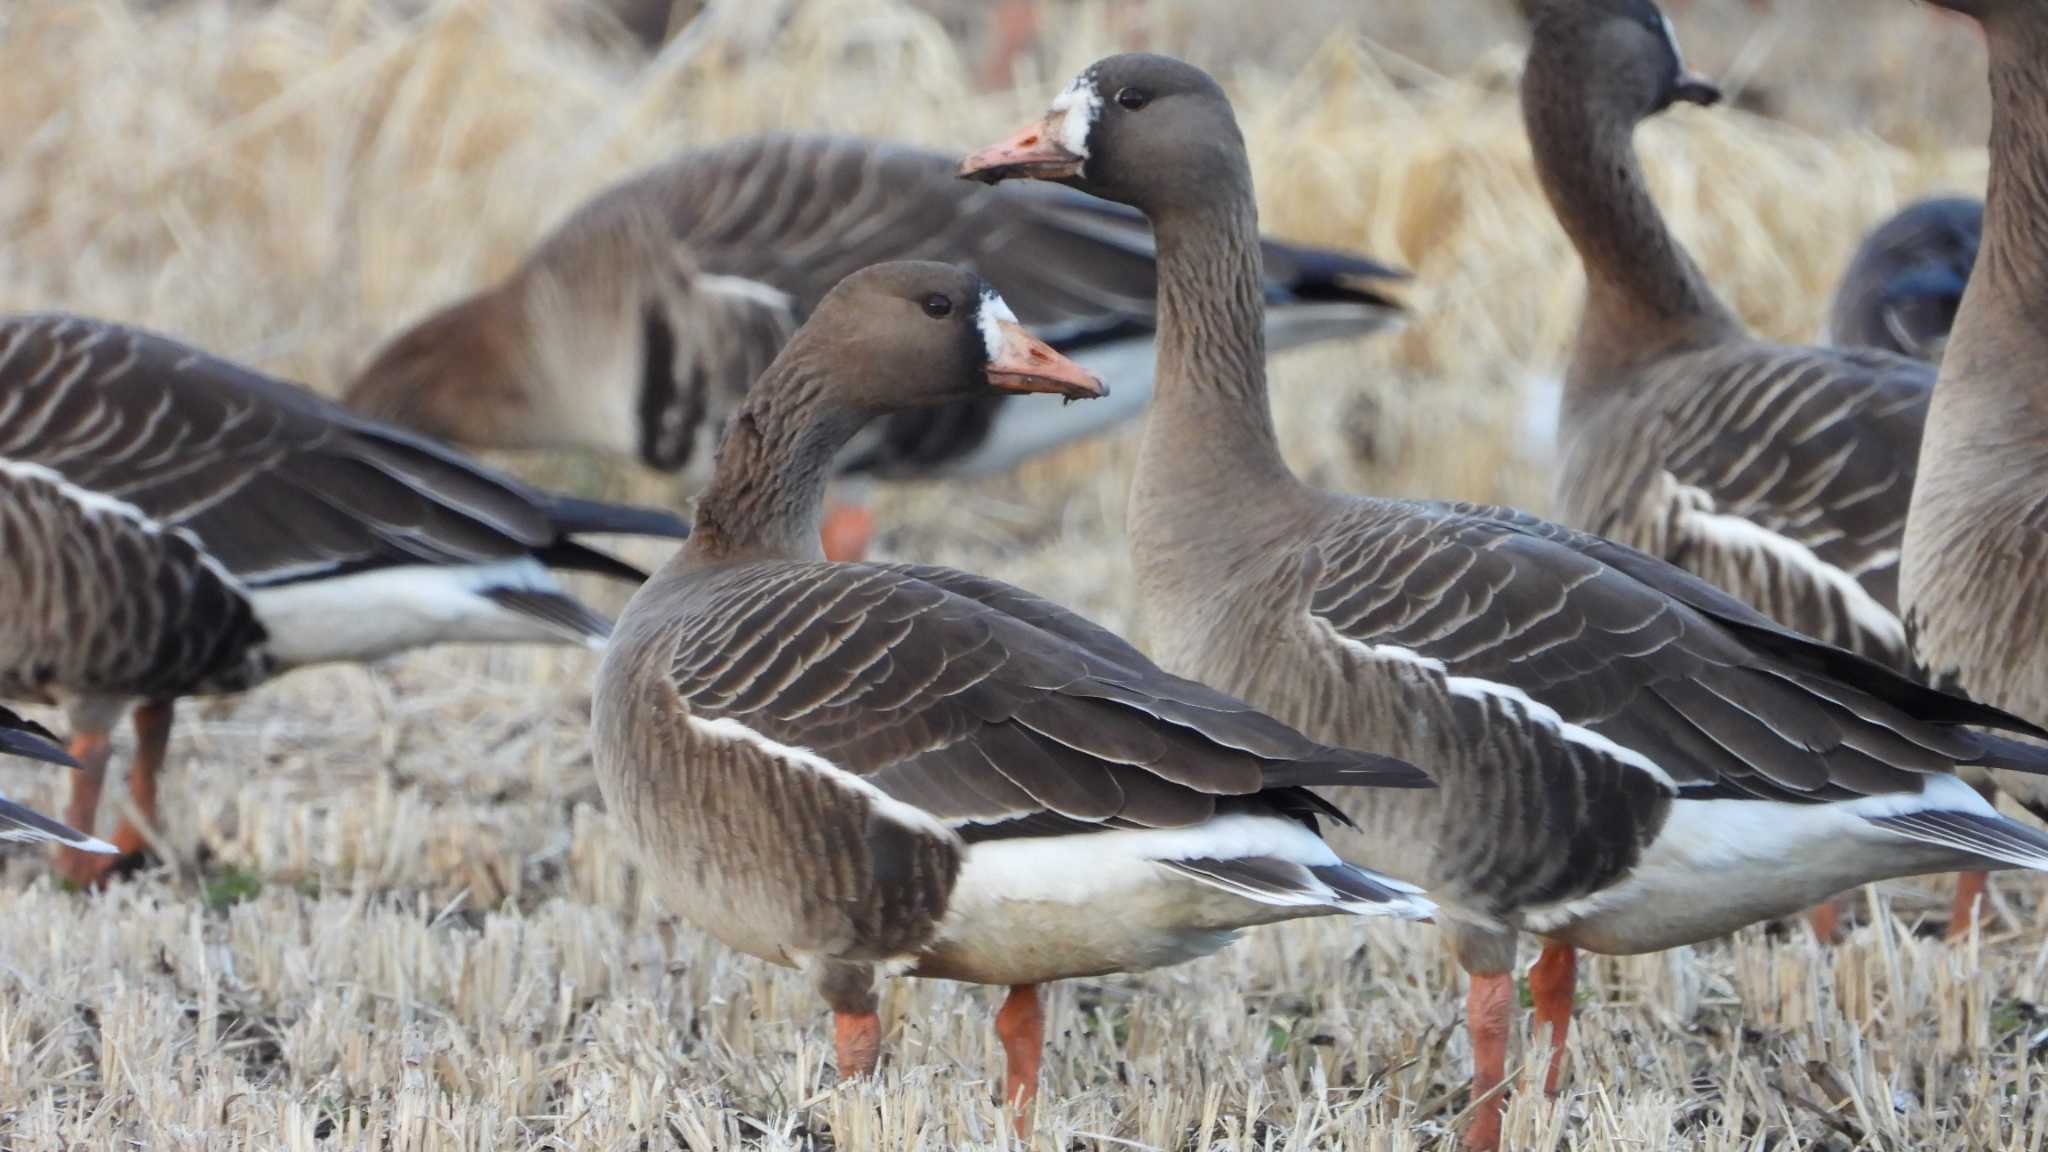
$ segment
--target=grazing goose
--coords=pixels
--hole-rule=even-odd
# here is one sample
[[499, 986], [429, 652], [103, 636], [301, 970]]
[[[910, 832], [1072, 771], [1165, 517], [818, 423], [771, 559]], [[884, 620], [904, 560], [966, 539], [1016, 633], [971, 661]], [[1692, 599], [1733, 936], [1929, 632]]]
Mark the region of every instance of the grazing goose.
[[[882, 420], [843, 454], [844, 471], [888, 477], [984, 474], [1134, 417], [1150, 394], [1153, 258], [1147, 228], [1135, 214], [1056, 188], [992, 191], [956, 181], [950, 156], [844, 137], [769, 135], [694, 151], [612, 187], [571, 215], [506, 281], [432, 315], [382, 348], [347, 390], [346, 403], [359, 412], [474, 447], [598, 449], [704, 482], [719, 428], [817, 299], [848, 273], [884, 259], [929, 258], [968, 263], [990, 279], [1035, 330], [1118, 387], [1110, 400], [1066, 408], [1050, 398], [991, 393]], [[1267, 242], [1269, 345], [1277, 349], [1372, 332], [1399, 311], [1375, 286], [1400, 274], [1363, 257]], [[847, 505], [827, 518], [830, 551], [853, 559], [865, 548], [866, 515]]]
[[[0, 842], [25, 843], [55, 843], [78, 851], [101, 854], [117, 854], [114, 846], [45, 817], [4, 797], [0, 797]], [[4, 707], [0, 707], [0, 752], [58, 765], [75, 766], [74, 762], [55, 741], [48, 731]]]
[[[155, 775], [163, 760], [176, 696], [245, 689], [283, 669], [328, 661], [369, 659], [446, 640], [602, 644], [610, 623], [560, 589], [551, 570], [588, 571], [637, 582], [644, 574], [573, 539], [584, 532], [684, 537], [688, 527], [669, 513], [611, 506], [536, 493], [410, 432], [379, 426], [302, 390], [160, 336], [110, 323], [56, 315], [0, 318], [0, 577], [0, 696], [63, 704], [73, 725], [71, 752], [78, 764], [67, 821], [91, 829], [116, 721], [133, 701], [138, 744], [129, 788], [144, 821], [155, 821]], [[83, 883], [100, 877], [107, 863], [71, 854], [61, 860], [68, 877]], [[113, 842], [126, 853], [143, 847], [142, 831], [124, 820]]]
[[[1424, 885], [1471, 981], [1468, 1008], [1477, 1068], [1474, 1100], [1501, 1084], [1518, 930], [1549, 937], [1531, 981], [1539, 1019], [1560, 1043], [1571, 1012], [1575, 948], [1631, 954], [1706, 940], [1874, 879], [1972, 866], [2048, 868], [2048, 838], [2002, 816], [1952, 773], [1959, 763], [2048, 771], [2048, 751], [1964, 726], [2037, 729], [1785, 629], [1708, 583], [1648, 554], [1503, 508], [1344, 496], [1305, 486], [1284, 463], [1269, 410], [1261, 335], [1257, 214], [1244, 144], [1226, 96], [1204, 72], [1168, 57], [1109, 57], [1077, 77], [1040, 123], [964, 162], [965, 175], [1053, 179], [1142, 209], [1155, 226], [1160, 272], [1158, 390], [1143, 432], [1129, 518], [1140, 600], [1163, 667], [1235, 694], [1325, 744], [1384, 752], [1428, 767], [1441, 790], [1394, 793], [1347, 809], [1363, 833], [1334, 832], [1332, 842], [1370, 867]], [[1481, 1107], [1467, 1138], [1486, 1148], [1499, 1139], [1498, 1107]]]
[[[1919, 658], [1935, 678], [2036, 722], [2048, 723], [2048, 668], [2042, 623], [2048, 611], [2048, 516], [2048, 420], [2041, 378], [2048, 364], [2048, 335], [2041, 330], [2041, 302], [2048, 297], [2048, 246], [2040, 227], [2048, 212], [2048, 133], [2048, 5], [2000, 0], [1933, 0], [1947, 9], [1979, 18], [1986, 33], [1992, 101], [1989, 188], [1984, 211], [1981, 249], [1942, 359], [1904, 537], [1901, 597]], [[2038, 814], [2048, 814], [2048, 788], [2031, 778], [2000, 774], [1996, 783]]]
[[1317, 820], [1336, 812], [1306, 785], [1425, 786], [1421, 771], [1380, 756], [1324, 749], [1234, 699], [1163, 673], [1119, 638], [1061, 607], [998, 581], [940, 567], [825, 562], [816, 533], [830, 457], [868, 421], [900, 408], [951, 402], [989, 388], [1099, 398], [1103, 386], [1023, 330], [977, 274], [947, 265], [907, 261], [859, 271], [825, 296], [733, 415], [689, 543], [628, 605], [599, 675], [594, 708], [596, 763], [606, 804], [634, 841], [667, 904], [731, 948], [809, 973], [835, 1016], [839, 1073], [850, 1078], [874, 1069], [881, 1040], [873, 982], [878, 971], [1010, 986], [997, 1022], [1008, 1060], [1004, 1094], [1028, 1129], [1043, 1035], [1036, 985], [1049, 980], [1149, 968], [1216, 951], [1245, 926], [1325, 913], [1422, 916], [1430, 907], [1407, 886], [1346, 865], [1316, 835]]
[[1871, 231], [1855, 253], [1837, 289], [1828, 321], [1827, 342], [1835, 346], [1875, 348], [1938, 364], [1976, 258], [1982, 230], [1983, 201], [1967, 197], [1925, 199], [1908, 205]]
[[1719, 92], [1684, 70], [1671, 26], [1649, 0], [1535, 0], [1533, 40], [1522, 82], [1522, 109], [1541, 184], [1584, 265], [1587, 297], [1561, 400], [1562, 445], [1555, 497], [1562, 521], [1655, 554], [1701, 575], [1790, 627], [1902, 669], [1912, 666], [1896, 606], [1896, 563], [1933, 371], [1924, 362], [1871, 350], [1783, 346], [1755, 340], [1714, 292], [1667, 226], [1645, 186], [1631, 139], [1636, 124], [1677, 102], [1712, 104]]

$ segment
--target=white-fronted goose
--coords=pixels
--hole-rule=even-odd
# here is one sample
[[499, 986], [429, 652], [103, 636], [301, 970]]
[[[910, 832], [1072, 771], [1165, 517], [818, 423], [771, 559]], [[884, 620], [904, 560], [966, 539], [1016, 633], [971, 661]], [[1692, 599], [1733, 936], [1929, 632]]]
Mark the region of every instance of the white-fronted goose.
[[[990, 473], [1137, 415], [1150, 393], [1154, 263], [1148, 231], [1136, 214], [1055, 188], [990, 190], [953, 179], [953, 157], [852, 137], [768, 135], [694, 151], [612, 187], [574, 213], [505, 281], [429, 317], [382, 348], [346, 391], [350, 407], [457, 443], [487, 448], [565, 448], [605, 451], [702, 482], [723, 421], [816, 301], [845, 274], [890, 259], [941, 259], [970, 265], [989, 279], [1036, 332], [1117, 386], [1109, 400], [1066, 408], [1049, 398], [994, 394], [888, 418], [850, 445], [841, 462], [847, 472], [893, 477]], [[1377, 290], [1398, 273], [1360, 256], [1266, 242], [1271, 348], [1364, 334], [1386, 323], [1399, 310]], [[835, 553], [858, 553], [865, 537], [862, 516], [827, 522]]]
[[[141, 816], [154, 820], [155, 788], [177, 696], [247, 688], [283, 669], [328, 661], [372, 659], [413, 647], [447, 641], [602, 643], [610, 623], [560, 589], [550, 569], [590, 571], [637, 582], [642, 572], [574, 541], [585, 532], [684, 537], [688, 527], [670, 513], [605, 505], [538, 493], [414, 434], [375, 424], [294, 386], [140, 330], [63, 315], [0, 318], [0, 569], [0, 696], [63, 704], [73, 725], [71, 752], [79, 763], [66, 820], [91, 830], [114, 724], [133, 701], [139, 746], [129, 785]], [[70, 855], [63, 864], [73, 880], [95, 879], [104, 863]], [[125, 820], [113, 840], [125, 853], [142, 847], [142, 832]]]
[[1059, 606], [997, 581], [939, 567], [825, 562], [817, 533], [830, 458], [869, 420], [904, 407], [952, 402], [986, 388], [1099, 397], [1101, 385], [1023, 330], [978, 275], [946, 264], [883, 264], [855, 274], [824, 298], [733, 415], [688, 545], [628, 605], [599, 676], [594, 709], [596, 761], [607, 806], [633, 838], [665, 902], [730, 948], [809, 972], [834, 1014], [841, 1075], [872, 1071], [880, 1039], [873, 982], [878, 970], [1010, 986], [997, 1023], [1008, 1058], [1005, 1094], [1027, 1126], [1042, 1042], [1037, 983], [1174, 963], [1219, 949], [1245, 926], [1325, 913], [1420, 916], [1429, 909], [1411, 888], [1344, 864], [1315, 831], [1335, 811], [1306, 785], [1427, 786], [1420, 770], [1380, 756], [1322, 748], [1238, 701], [1162, 672], [1119, 638]]
[[[12, 801], [0, 795], [0, 842], [23, 843], [52, 843], [83, 852], [110, 855], [118, 853], [113, 845], [66, 826]], [[4, 707], [0, 707], [0, 754], [13, 755], [62, 766], [77, 766], [47, 730]]]
[[1718, 91], [1684, 70], [1671, 26], [1650, 0], [1533, 0], [1533, 41], [1522, 81], [1522, 109], [1541, 184], [1586, 270], [1586, 302], [1563, 393], [1556, 499], [1560, 520], [1682, 565], [1792, 628], [1904, 669], [1911, 661], [1896, 610], [1897, 558], [1933, 369], [1920, 361], [1874, 351], [1777, 345], [1756, 340], [1720, 300], [1666, 225], [1643, 180], [1631, 137], [1638, 123], [1677, 102], [1713, 103]]
[[[1932, 0], [1948, 9], [1980, 19], [1987, 40], [1992, 101], [1989, 189], [1984, 210], [1981, 247], [1941, 363], [1904, 538], [1901, 596], [1918, 657], [1932, 676], [2024, 717], [2048, 723], [2048, 670], [2042, 625], [2048, 613], [2048, 515], [2048, 413], [2040, 380], [2048, 360], [2048, 335], [2041, 330], [2042, 302], [2048, 298], [2048, 241], [2041, 230], [2048, 208], [2048, 7], [2007, 0]], [[2048, 789], [2039, 781], [2000, 773], [1996, 782], [2039, 814], [2048, 814]]]
[[1839, 284], [1830, 311], [1826, 340], [1835, 346], [1870, 347], [1938, 364], [1977, 255], [1982, 229], [1983, 201], [1967, 197], [1929, 198], [1910, 204], [1873, 229], [1856, 251]]
[[[1158, 390], [1144, 430], [1129, 519], [1141, 600], [1163, 667], [1233, 693], [1326, 744], [1385, 752], [1428, 767], [1441, 789], [1390, 794], [1350, 812], [1363, 834], [1335, 832], [1333, 842], [1371, 867], [1423, 884], [1472, 983], [1468, 1008], [1481, 1094], [1502, 1078], [1518, 930], [1549, 937], [1532, 979], [1538, 1018], [1560, 1039], [1570, 1016], [1575, 949], [1637, 953], [1708, 939], [1873, 879], [1971, 866], [2048, 868], [2048, 838], [2000, 815], [1952, 773], [1959, 763], [2048, 770], [2048, 753], [1965, 725], [2037, 731], [1993, 709], [1938, 692], [1864, 659], [1790, 632], [1703, 580], [1631, 548], [1506, 509], [1338, 495], [1304, 486], [1282, 460], [1268, 406], [1261, 338], [1256, 209], [1245, 149], [1226, 96], [1202, 71], [1170, 58], [1134, 54], [1100, 61], [1055, 100], [1045, 121], [965, 162], [971, 176], [1057, 179], [1144, 210], [1158, 234], [1160, 288]], [[1467, 1136], [1479, 1147], [1498, 1141], [1498, 1110], [1482, 1106]]]

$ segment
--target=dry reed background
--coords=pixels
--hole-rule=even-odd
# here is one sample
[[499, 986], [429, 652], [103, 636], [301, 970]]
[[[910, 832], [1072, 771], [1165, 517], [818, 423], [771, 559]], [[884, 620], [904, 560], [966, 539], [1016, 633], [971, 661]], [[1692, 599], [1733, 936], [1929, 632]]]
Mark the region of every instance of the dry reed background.
[[[971, 8], [890, 0], [760, 0], [652, 62], [600, 16], [558, 3], [10, 0], [0, 6], [0, 309], [68, 309], [144, 323], [330, 389], [397, 323], [508, 268], [539, 233], [605, 182], [682, 147], [760, 129], [861, 131], [962, 149], [1034, 111], [1069, 72], [1135, 34], [1223, 69], [1252, 142], [1270, 231], [1361, 248], [1415, 268], [1414, 323], [1398, 337], [1287, 359], [1275, 384], [1283, 434], [1296, 464], [1329, 485], [1543, 504], [1543, 453], [1526, 445], [1517, 398], [1558, 363], [1577, 303], [1576, 267], [1535, 191], [1513, 103], [1516, 21], [1502, 0], [1145, 4], [1117, 30], [1102, 3], [1065, 4], [1011, 92], [977, 91]], [[711, 947], [643, 900], [598, 804], [583, 734], [592, 658], [567, 651], [438, 651], [378, 667], [303, 672], [241, 700], [186, 704], [166, 785], [169, 867], [95, 898], [57, 891], [38, 859], [9, 860], [0, 894], [0, 1149], [956, 1148], [1005, 1142], [986, 1076], [1000, 1068], [986, 992], [935, 983], [899, 983], [885, 1000], [891, 1058], [880, 1082], [835, 1091], [820, 1008], [795, 978]], [[2048, 1134], [2034, 1059], [2048, 972], [2038, 885], [2002, 879], [2002, 925], [1961, 949], [1915, 935], [1931, 889], [1892, 886], [1840, 947], [1750, 929], [1728, 944], [1587, 965], [1572, 1091], [1557, 1104], [1525, 1091], [1511, 1105], [1510, 1140], [1534, 1148], [2028, 1148]], [[1140, 977], [1071, 983], [1054, 992], [1039, 1148], [1402, 1149], [1435, 1146], [1455, 1124], [1467, 1056], [1457, 974], [1428, 929], [1320, 923], [1259, 932], [1214, 960]], [[1749, 103], [1785, 116], [1683, 111], [1647, 128], [1641, 144], [1662, 201], [1711, 274], [1763, 332], [1796, 339], [1815, 331], [1830, 282], [1863, 227], [1906, 197], [1982, 185], [1982, 68], [1973, 34], [1902, 2], [1819, 0], [1759, 22], [1745, 3], [1702, 1], [1677, 14], [1696, 64], [1745, 79]], [[1128, 439], [1079, 448], [1001, 481], [880, 493], [885, 552], [971, 566], [1049, 593], [1117, 625], [1131, 616], [1119, 527], [1131, 452]], [[575, 460], [530, 465], [549, 480], [645, 499], [673, 496], [661, 481]], [[14, 764], [0, 772], [10, 795], [54, 805], [60, 780]]]

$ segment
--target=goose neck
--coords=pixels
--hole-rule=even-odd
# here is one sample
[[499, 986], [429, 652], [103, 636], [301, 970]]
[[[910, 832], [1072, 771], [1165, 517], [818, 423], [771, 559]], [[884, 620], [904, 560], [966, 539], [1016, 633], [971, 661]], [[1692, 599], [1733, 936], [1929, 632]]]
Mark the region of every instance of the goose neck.
[[784, 355], [749, 391], [748, 398], [730, 420], [718, 452], [713, 478], [698, 502], [692, 534], [684, 553], [690, 563], [716, 563], [747, 559], [824, 559], [819, 539], [825, 490], [833, 457], [859, 429], [861, 421], [827, 403], [824, 371], [807, 357]]

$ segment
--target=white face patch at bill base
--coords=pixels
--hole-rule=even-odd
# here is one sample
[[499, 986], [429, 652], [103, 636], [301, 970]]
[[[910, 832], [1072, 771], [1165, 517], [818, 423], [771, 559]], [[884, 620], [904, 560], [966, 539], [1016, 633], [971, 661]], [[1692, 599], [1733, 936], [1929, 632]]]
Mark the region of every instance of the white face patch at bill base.
[[1096, 88], [1092, 73], [1082, 73], [1051, 102], [1047, 122], [1048, 131], [1056, 130], [1058, 142], [1071, 155], [1086, 160], [1089, 156], [1088, 141], [1103, 102]]
[[1017, 318], [1004, 300], [992, 289], [985, 288], [981, 292], [976, 321], [983, 339], [987, 356], [990, 362], [996, 361], [1001, 355], [1004, 339], [999, 322], [1018, 323]]

